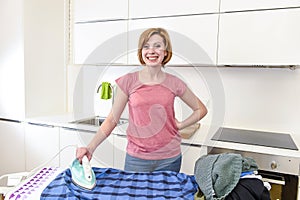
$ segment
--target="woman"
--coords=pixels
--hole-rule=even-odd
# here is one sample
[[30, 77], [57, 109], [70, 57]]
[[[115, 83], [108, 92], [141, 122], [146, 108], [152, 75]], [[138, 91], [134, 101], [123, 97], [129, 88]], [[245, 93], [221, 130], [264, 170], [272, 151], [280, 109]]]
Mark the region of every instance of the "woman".
[[[138, 47], [138, 57], [140, 62], [143, 66], [142, 70], [124, 75], [116, 80], [117, 86], [117, 90], [114, 103], [110, 113], [99, 129], [97, 133], [87, 147], [82, 147], [77, 149], [76, 156], [80, 161], [85, 154], [91, 160], [93, 153], [99, 144], [108, 137], [116, 125], [127, 103], [129, 110], [129, 124], [126, 132], [128, 141], [125, 163], [125, 170], [129, 171], [144, 172], [164, 170], [169, 170], [179, 172], [181, 165], [181, 154], [180, 145], [181, 139], [179, 130], [194, 124], [205, 116], [207, 112], [205, 105], [199, 99], [187, 86], [184, 82], [175, 76], [165, 72], [162, 69], [170, 60], [172, 56], [172, 48], [169, 36], [166, 30], [161, 28], [151, 28], [144, 31], [140, 37]], [[193, 110], [192, 114], [184, 120], [180, 122], [175, 118], [174, 109], [174, 99], [177, 96]]]

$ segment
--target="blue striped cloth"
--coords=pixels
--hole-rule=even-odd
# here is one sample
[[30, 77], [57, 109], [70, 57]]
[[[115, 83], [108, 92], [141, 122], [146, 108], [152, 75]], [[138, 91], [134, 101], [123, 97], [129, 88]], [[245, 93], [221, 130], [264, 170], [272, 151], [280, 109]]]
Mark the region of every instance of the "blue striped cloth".
[[84, 200], [98, 199], [105, 200], [144, 200], [148, 199], [155, 200], [162, 200], [169, 199], [173, 200], [180, 199], [194, 199], [194, 195], [198, 189], [198, 185], [195, 180], [194, 176], [170, 171], [144, 172], [128, 172], [111, 168], [93, 168], [95, 173], [97, 182], [95, 188], [91, 190], [82, 189], [74, 184], [71, 180], [71, 173], [69, 169], [67, 169], [58, 175], [43, 191], [41, 195], [41, 200], [45, 199], [50, 200], [68, 199], [73, 200], [77, 199]]

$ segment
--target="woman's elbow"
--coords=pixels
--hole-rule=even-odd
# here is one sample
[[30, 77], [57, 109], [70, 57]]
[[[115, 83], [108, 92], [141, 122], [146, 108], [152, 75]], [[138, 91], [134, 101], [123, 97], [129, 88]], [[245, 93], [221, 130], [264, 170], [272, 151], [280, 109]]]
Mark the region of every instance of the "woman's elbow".
[[205, 105], [201, 106], [202, 107], [198, 110], [200, 111], [199, 117], [200, 119], [198, 120], [200, 120], [206, 116], [208, 112], [208, 111]]

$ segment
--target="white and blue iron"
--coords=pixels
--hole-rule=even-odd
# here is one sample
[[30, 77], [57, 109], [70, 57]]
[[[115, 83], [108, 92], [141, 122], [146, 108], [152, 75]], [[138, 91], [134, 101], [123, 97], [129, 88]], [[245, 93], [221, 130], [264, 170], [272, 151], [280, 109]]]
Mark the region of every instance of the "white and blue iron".
[[71, 173], [72, 182], [76, 185], [84, 189], [92, 190], [96, 185], [96, 181], [95, 174], [91, 167], [90, 163], [87, 157], [85, 155], [82, 159], [82, 163], [81, 165], [78, 159], [75, 159], [70, 167]]

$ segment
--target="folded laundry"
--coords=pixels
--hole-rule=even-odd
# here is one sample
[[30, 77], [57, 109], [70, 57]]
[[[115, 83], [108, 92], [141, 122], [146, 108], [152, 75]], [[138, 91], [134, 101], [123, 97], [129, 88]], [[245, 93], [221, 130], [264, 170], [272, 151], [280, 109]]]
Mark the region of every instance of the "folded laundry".
[[[259, 200], [270, 200], [270, 195], [268, 190], [265, 185], [265, 183], [262, 183], [262, 181], [256, 178], [241, 178], [235, 188], [225, 197], [223, 198], [215, 198], [213, 199], [224, 200]], [[194, 200], [207, 200], [207, 199], [204, 195], [201, 190], [199, 190], [195, 193], [194, 198]]]
[[[231, 153], [224, 153], [222, 154], [206, 155], [199, 158], [196, 162], [194, 172], [196, 181], [198, 184], [201, 191], [205, 197], [206, 200], [210, 200], [225, 199], [229, 198], [231, 194], [238, 186], [241, 182], [241, 175], [251, 174], [258, 170], [258, 166], [253, 158], [243, 157], [239, 154]], [[262, 186], [261, 190], [256, 190], [257, 192], [261, 192], [261, 194], [254, 194], [257, 195], [263, 195], [267, 197], [269, 194], [262, 181], [256, 178], [255, 181], [246, 181], [248, 183], [259, 182], [259, 187]], [[247, 199], [245, 195], [243, 199]], [[267, 199], [266, 197], [261, 199]]]
[[246, 172], [242, 172], [240, 176], [241, 178], [246, 176], [249, 175], [253, 175], [257, 174], [257, 171], [244, 171]]

